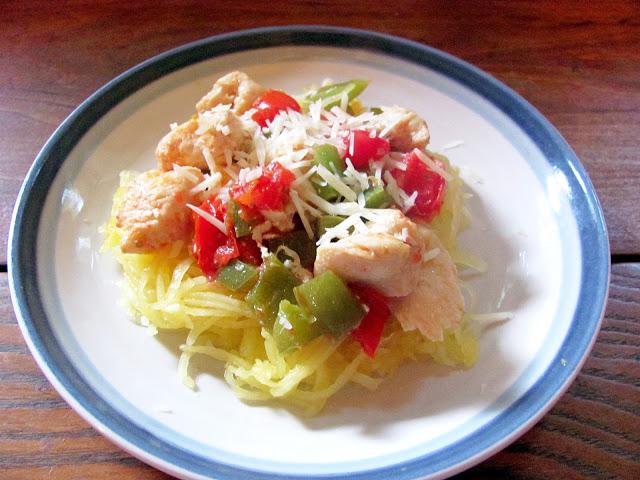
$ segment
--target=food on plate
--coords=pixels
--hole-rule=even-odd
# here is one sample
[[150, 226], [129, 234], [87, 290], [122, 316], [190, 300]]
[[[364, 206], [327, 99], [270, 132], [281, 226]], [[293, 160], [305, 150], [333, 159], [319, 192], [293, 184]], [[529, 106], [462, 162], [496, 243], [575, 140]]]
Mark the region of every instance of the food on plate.
[[430, 136], [426, 122], [412, 110], [397, 106], [365, 107], [358, 97], [368, 84], [362, 80], [326, 83], [296, 98], [280, 90], [265, 88], [241, 72], [231, 72], [215, 82], [211, 90], [197, 103], [194, 115], [179, 125], [174, 123], [155, 149], [157, 167], [144, 173], [123, 172], [105, 231], [105, 248], [113, 253], [123, 269], [126, 300], [136, 320], [152, 329], [185, 331], [178, 368], [181, 381], [195, 389], [188, 365], [193, 355], [207, 355], [225, 364], [225, 379], [242, 400], [259, 402], [279, 399], [312, 414], [321, 410], [327, 399], [350, 382], [372, 390], [404, 362], [428, 357], [446, 365], [471, 367], [477, 355], [477, 339], [466, 317], [457, 266], [473, 263], [456, 246], [457, 235], [468, 223], [461, 180], [447, 159], [426, 149]]

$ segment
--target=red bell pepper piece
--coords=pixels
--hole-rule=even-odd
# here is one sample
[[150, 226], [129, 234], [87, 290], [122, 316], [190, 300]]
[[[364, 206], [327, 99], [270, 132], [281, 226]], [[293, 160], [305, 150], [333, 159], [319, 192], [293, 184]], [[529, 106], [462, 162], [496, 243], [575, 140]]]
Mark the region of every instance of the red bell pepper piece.
[[366, 354], [370, 357], [373, 358], [380, 342], [384, 326], [391, 313], [388, 304], [387, 299], [377, 289], [361, 284], [349, 284], [351, 290], [368, 309], [367, 313], [361, 322], [351, 333], [351, 334], [361, 345]]
[[254, 102], [253, 107], [258, 110], [252, 115], [252, 119], [262, 127], [266, 127], [268, 122], [271, 122], [280, 111], [287, 110], [293, 110], [297, 112], [301, 112], [301, 108], [296, 100], [282, 91], [274, 90], [268, 90]]
[[236, 239], [236, 243], [239, 251], [239, 257], [243, 262], [255, 265], [262, 265], [262, 257], [260, 249], [257, 244], [252, 238], [244, 238]]
[[212, 196], [198, 207], [226, 224], [227, 236], [219, 229], [194, 211], [193, 216], [195, 227], [194, 237], [192, 250], [198, 264], [210, 281], [215, 279], [219, 270], [232, 260], [238, 257], [245, 262], [259, 265], [262, 261], [259, 248], [254, 240], [247, 238], [237, 240], [234, 231], [232, 219], [226, 215], [226, 205], [216, 196]]
[[[439, 213], [443, 203], [446, 183], [445, 179], [440, 174], [430, 169], [414, 152], [410, 152], [404, 155], [402, 162], [406, 164], [406, 170], [394, 169], [391, 173], [398, 185], [403, 190], [409, 195], [418, 192], [414, 206], [406, 213], [422, 218], [427, 221], [433, 220]], [[444, 170], [444, 164], [436, 159], [432, 159], [435, 163], [440, 165]]]
[[[355, 169], [367, 169], [370, 160], [377, 160], [390, 153], [390, 145], [388, 141], [380, 137], [375, 136], [371, 137], [367, 131], [363, 130], [353, 130], [343, 137], [343, 141], [346, 151], [344, 157], [350, 159]], [[353, 143], [353, 150], [350, 152], [352, 141]]]

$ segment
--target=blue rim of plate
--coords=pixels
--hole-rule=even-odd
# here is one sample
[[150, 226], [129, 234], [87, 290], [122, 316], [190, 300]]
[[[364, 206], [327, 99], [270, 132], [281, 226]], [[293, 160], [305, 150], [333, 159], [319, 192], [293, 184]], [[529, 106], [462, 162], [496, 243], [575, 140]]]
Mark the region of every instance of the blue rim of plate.
[[[162, 470], [185, 478], [250, 479], [310, 479], [314, 478], [387, 479], [391, 478], [399, 480], [451, 475], [476, 464], [515, 440], [538, 421], [561, 396], [578, 373], [596, 338], [605, 308], [609, 282], [610, 261], [608, 237], [602, 211], [591, 182], [575, 154], [557, 130], [529, 103], [502, 83], [475, 67], [455, 57], [427, 46], [397, 37], [361, 30], [319, 26], [292, 26], [288, 27], [270, 27], [234, 32], [200, 40], [160, 54], [128, 70], [102, 87], [80, 105], [56, 130], [39, 153], [23, 184], [14, 210], [9, 239], [9, 279], [12, 298], [20, 327], [32, 353], [48, 378], [69, 404], [96, 428], [126, 450]], [[171, 72], [213, 57], [235, 52], [278, 46], [320, 46], [363, 49], [403, 59], [438, 72], [464, 85], [485, 98], [517, 124], [541, 151], [550, 165], [564, 173], [572, 193], [570, 204], [578, 226], [581, 246], [582, 277], [577, 304], [570, 327], [557, 355], [547, 370], [529, 390], [494, 419], [466, 437], [442, 449], [408, 461], [370, 470], [314, 475], [295, 475], [256, 471], [211, 461], [153, 436], [143, 428], [129, 422], [125, 416], [102, 399], [81, 376], [56, 340], [40, 296], [37, 273], [36, 248], [40, 217], [50, 186], [67, 156], [85, 133], [113, 107], [147, 84]]]

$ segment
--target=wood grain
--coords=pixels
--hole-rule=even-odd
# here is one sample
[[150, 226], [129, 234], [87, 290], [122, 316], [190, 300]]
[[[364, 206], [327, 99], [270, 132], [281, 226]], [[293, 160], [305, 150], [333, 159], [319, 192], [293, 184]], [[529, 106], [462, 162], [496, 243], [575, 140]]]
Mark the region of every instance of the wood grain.
[[288, 2], [280, 0], [247, 3], [235, 1], [189, 2], [140, 1], [130, 8], [125, 2], [83, 2], [3, 1], [0, 19], [0, 134], [0, 264], [6, 261], [6, 240], [12, 207], [21, 182], [39, 149], [60, 122], [88, 95], [119, 73], [153, 55], [186, 42], [229, 31], [260, 26], [314, 23], [364, 28], [397, 35], [428, 44], [468, 60], [502, 80], [540, 109], [560, 129], [586, 166], [602, 202], [611, 237], [612, 253], [633, 254], [640, 253], [640, 187], [640, 147], [637, 140], [640, 123], [640, 9], [635, 0], [589, 3], [572, 1], [486, 2], [396, 0], [392, 2]]
[[[620, 264], [613, 267], [612, 282], [605, 321], [589, 359], [575, 382], [554, 408], [535, 426], [514, 444], [473, 469], [458, 476], [459, 479], [493, 479], [500, 478], [541, 480], [555, 478], [572, 479], [640, 479], [640, 264]], [[3, 479], [66, 479], [110, 478], [114, 475], [124, 479], [164, 479], [169, 477], [134, 459], [102, 437], [67, 406], [45, 379], [28, 352], [17, 326], [9, 303], [6, 274], [0, 274], [0, 463]]]

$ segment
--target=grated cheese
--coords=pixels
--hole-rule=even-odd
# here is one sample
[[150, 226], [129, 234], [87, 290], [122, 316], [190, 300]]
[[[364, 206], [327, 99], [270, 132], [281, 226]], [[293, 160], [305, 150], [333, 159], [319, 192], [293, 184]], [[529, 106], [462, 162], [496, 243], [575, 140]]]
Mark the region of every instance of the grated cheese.
[[252, 181], [259, 178], [263, 173], [261, 167], [256, 167], [254, 168], [244, 168], [239, 171], [238, 177], [238, 181], [241, 185]]
[[349, 99], [346, 91], [343, 91], [341, 95], [340, 106], [340, 108], [344, 111], [346, 111], [348, 107], [349, 101]]
[[292, 201], [295, 207], [302, 222], [306, 232], [309, 238], [312, 239], [314, 238], [314, 233], [310, 223], [306, 215], [305, 210], [302, 203], [300, 198], [296, 190], [291, 190], [290, 195]]
[[427, 262], [431, 260], [436, 258], [440, 253], [440, 249], [438, 248], [435, 248], [423, 253], [422, 260], [423, 262]]
[[452, 176], [435, 163], [430, 157], [419, 149], [415, 148], [412, 152], [417, 155], [419, 159], [423, 161], [429, 168], [440, 175], [448, 182], [452, 180]]
[[235, 171], [230, 167], [225, 167], [223, 170], [232, 180], [237, 181], [238, 179], [238, 173]]
[[227, 235], [226, 225], [221, 221], [214, 216], [196, 206], [187, 203], [187, 207], [189, 208], [201, 217], [217, 228], [225, 235]]
[[205, 175], [205, 179], [197, 185], [191, 189], [191, 194], [196, 194], [205, 191], [213, 192], [214, 188], [218, 186], [219, 182], [221, 181], [222, 175], [218, 172], [211, 175]]
[[441, 147], [440, 150], [445, 151], [460, 147], [460, 146], [464, 145], [464, 141], [460, 140], [457, 140], [450, 142]]
[[202, 148], [202, 153], [206, 163], [210, 172], [214, 172], [216, 170], [216, 166], [215, 161], [212, 154], [210, 150], [207, 146]]
[[353, 189], [356, 185], [360, 191], [364, 191], [369, 187], [368, 176], [366, 173], [357, 171], [354, 167], [351, 159], [347, 158], [345, 160], [347, 167], [343, 173], [346, 182], [349, 182], [349, 184]]
[[349, 201], [355, 201], [357, 198], [357, 194], [352, 190], [339, 178], [334, 174], [330, 172], [327, 168], [322, 165], [317, 165], [317, 170], [318, 175], [346, 199]]
[[489, 323], [508, 320], [514, 317], [514, 313], [509, 311], [503, 311], [505, 312], [500, 312], [480, 314], [469, 314], [469, 318], [476, 321], [485, 322]]
[[293, 187], [301, 184], [308, 180], [316, 171], [316, 166], [313, 166], [304, 173], [297, 178], [292, 183]]
[[180, 176], [186, 179], [190, 180], [195, 183], [199, 181], [199, 177], [190, 171], [192, 167], [182, 166], [177, 164], [173, 164], [173, 171]]

